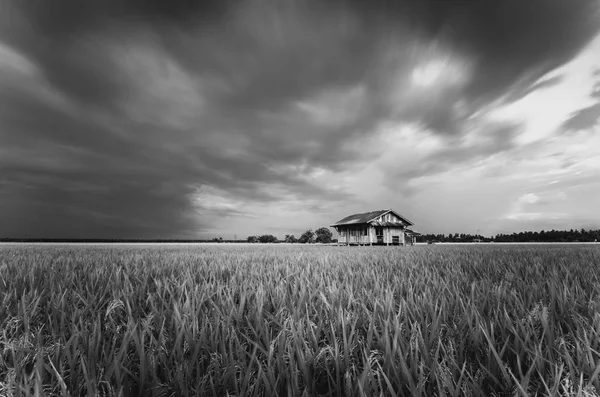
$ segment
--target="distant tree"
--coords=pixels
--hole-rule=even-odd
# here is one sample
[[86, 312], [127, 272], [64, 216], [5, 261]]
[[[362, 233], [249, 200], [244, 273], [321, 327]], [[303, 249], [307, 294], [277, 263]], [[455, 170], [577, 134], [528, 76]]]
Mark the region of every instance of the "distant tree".
[[298, 239], [293, 235], [285, 235], [285, 237], [284, 242], [289, 243], [297, 243], [298, 241]]
[[215, 237], [210, 241], [213, 242], [222, 243], [223, 241], [223, 237]]
[[258, 238], [259, 242], [262, 243], [277, 243], [278, 241], [278, 240], [275, 236], [271, 235], [263, 235], [259, 237]]
[[305, 244], [308, 243], [313, 243], [315, 234], [312, 230], [313, 229], [307, 229], [309, 230], [305, 231], [299, 239], [298, 242], [301, 243]]
[[315, 231], [316, 238], [316, 242], [319, 243], [331, 243], [332, 241], [332, 237], [333, 237], [332, 233], [329, 229], [325, 227], [321, 227]]
[[247, 237], [247, 242], [250, 243], [255, 243], [259, 242], [259, 240], [258, 236], [251, 236]]

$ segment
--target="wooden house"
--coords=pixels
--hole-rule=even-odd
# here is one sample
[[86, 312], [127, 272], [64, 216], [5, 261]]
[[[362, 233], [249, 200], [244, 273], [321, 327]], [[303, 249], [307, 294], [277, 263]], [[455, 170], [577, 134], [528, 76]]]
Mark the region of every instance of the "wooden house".
[[331, 225], [338, 233], [338, 244], [355, 245], [397, 245], [414, 244], [415, 237], [419, 233], [407, 228], [414, 224], [409, 220], [393, 210], [389, 209], [350, 215]]

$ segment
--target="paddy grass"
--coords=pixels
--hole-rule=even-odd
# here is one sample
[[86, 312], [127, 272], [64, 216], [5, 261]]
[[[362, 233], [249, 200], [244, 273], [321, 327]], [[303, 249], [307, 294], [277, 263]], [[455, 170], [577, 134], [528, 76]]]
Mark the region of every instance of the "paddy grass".
[[287, 245], [32, 245], [0, 244], [0, 395], [137, 396], [229, 396], [361, 396], [511, 396], [515, 395], [598, 396], [600, 365], [600, 245], [489, 245], [389, 247], [338, 247]]

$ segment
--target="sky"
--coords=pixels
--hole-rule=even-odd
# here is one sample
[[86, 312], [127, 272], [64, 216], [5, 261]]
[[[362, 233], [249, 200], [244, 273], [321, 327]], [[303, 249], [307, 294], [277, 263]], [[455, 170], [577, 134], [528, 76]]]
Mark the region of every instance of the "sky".
[[0, 0], [0, 237], [111, 238], [243, 238], [253, 234], [298, 235], [305, 229], [327, 226], [350, 214], [392, 208], [413, 222], [422, 233], [479, 233], [486, 235], [543, 229], [600, 228], [600, 2], [596, 0], [368, 0], [87, 0]]

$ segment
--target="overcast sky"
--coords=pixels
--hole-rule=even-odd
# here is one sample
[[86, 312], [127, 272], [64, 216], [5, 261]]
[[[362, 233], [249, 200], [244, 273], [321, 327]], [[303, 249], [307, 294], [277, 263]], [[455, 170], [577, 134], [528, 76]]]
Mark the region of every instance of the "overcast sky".
[[425, 0], [421, 1], [347, 0], [202, 0], [0, 0], [0, 237], [164, 238], [245, 237], [251, 234], [299, 234], [303, 229], [329, 225], [351, 213], [392, 208], [414, 222], [417, 230], [428, 233], [495, 233], [543, 229], [600, 228], [600, 5], [598, 0]]

